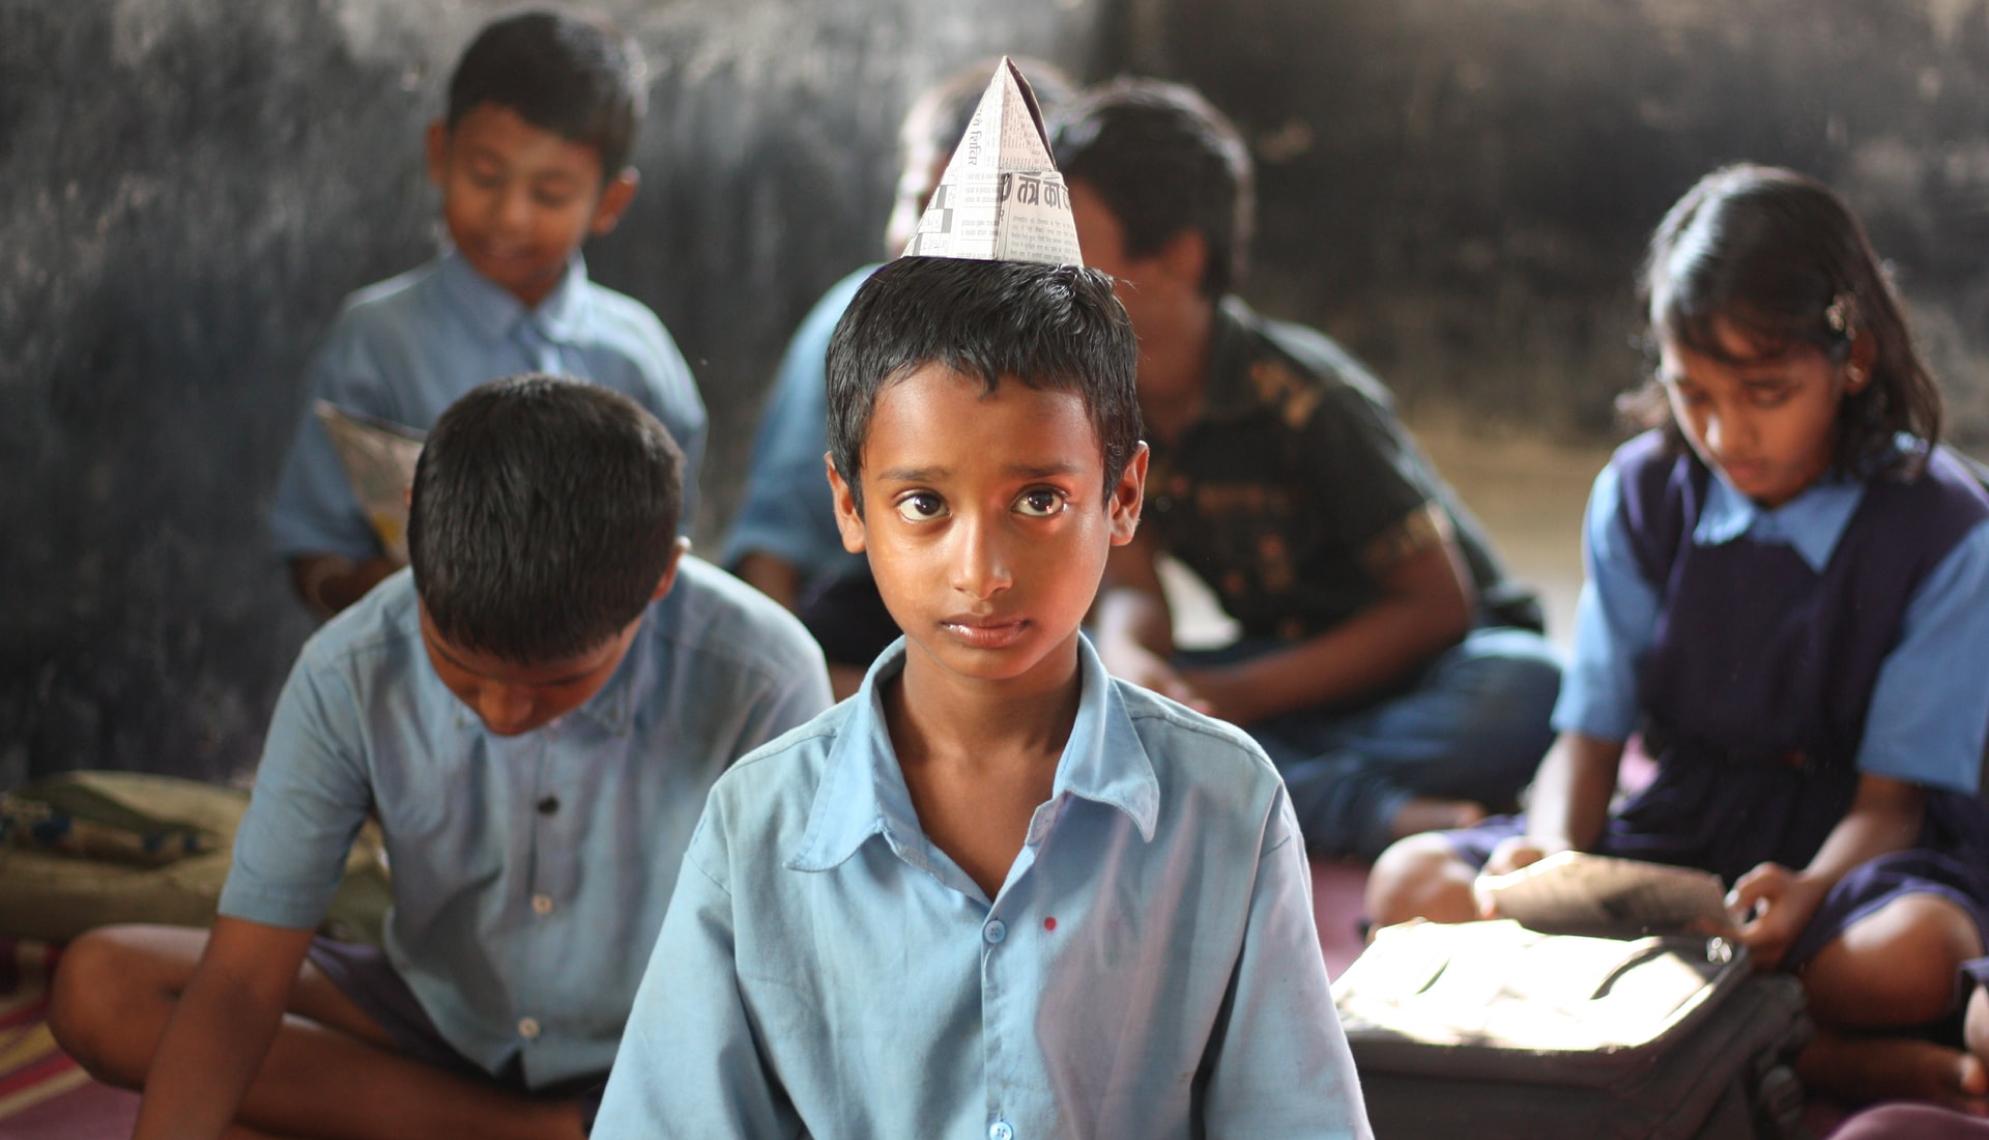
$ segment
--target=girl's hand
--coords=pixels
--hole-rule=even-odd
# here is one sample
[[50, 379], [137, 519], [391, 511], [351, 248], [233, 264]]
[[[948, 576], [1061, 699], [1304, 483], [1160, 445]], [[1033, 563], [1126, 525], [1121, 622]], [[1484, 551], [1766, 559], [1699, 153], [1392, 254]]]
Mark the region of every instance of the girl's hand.
[[1759, 971], [1774, 970], [1821, 903], [1826, 888], [1814, 880], [1771, 862], [1759, 865], [1739, 879], [1728, 896], [1727, 905], [1737, 924], [1739, 940], [1748, 948]]
[[1537, 862], [1550, 855], [1571, 849], [1572, 845], [1566, 838], [1525, 835], [1511, 837], [1500, 842], [1489, 857], [1483, 869], [1483, 874], [1490, 875], [1506, 874]]
[[1549, 855], [1571, 849], [1572, 844], [1563, 838], [1535, 836], [1515, 836], [1502, 841], [1495, 848], [1473, 885], [1473, 896], [1481, 918], [1489, 920], [1499, 917], [1495, 902], [1482, 888], [1487, 877], [1506, 874], [1537, 862]]

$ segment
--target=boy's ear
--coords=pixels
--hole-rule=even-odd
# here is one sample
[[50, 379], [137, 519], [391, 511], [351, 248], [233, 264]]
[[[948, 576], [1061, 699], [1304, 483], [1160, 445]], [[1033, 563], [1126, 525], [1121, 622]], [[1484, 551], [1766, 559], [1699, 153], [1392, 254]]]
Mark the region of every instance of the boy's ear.
[[853, 554], [866, 551], [866, 535], [864, 521], [856, 505], [854, 496], [836, 468], [832, 458], [825, 452], [824, 459], [827, 477], [832, 493], [832, 501], [837, 523], [845, 549]]
[[651, 600], [654, 601], [663, 598], [673, 588], [683, 556], [690, 550], [691, 544], [688, 538], [680, 537], [675, 540], [668, 563], [659, 579]]
[[1122, 546], [1131, 542], [1137, 532], [1143, 500], [1143, 493], [1149, 458], [1149, 447], [1143, 441], [1138, 443], [1118, 482], [1113, 488], [1108, 506], [1111, 522], [1111, 545]]
[[596, 205], [589, 227], [590, 236], [599, 237], [607, 235], [616, 227], [622, 215], [631, 203], [639, 186], [639, 176], [634, 167], [628, 167], [606, 184]]
[[425, 138], [425, 151], [428, 176], [431, 183], [439, 187], [444, 185], [449, 142], [448, 128], [443, 120], [437, 119], [428, 126]]

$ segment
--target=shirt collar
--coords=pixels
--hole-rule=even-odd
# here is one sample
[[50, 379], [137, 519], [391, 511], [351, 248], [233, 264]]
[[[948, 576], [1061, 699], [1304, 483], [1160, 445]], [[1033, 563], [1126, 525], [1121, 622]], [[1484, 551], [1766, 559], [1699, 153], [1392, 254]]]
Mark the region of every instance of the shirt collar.
[[[881, 685], [902, 671], [906, 644], [902, 638], [878, 658], [847, 707], [847, 713], [831, 747], [802, 841], [786, 866], [799, 871], [828, 871], [848, 859], [871, 837], [882, 835], [901, 859], [931, 871], [921, 850], [926, 842], [889, 738], [881, 701]], [[1159, 792], [1157, 777], [1118, 692], [1087, 639], [1079, 637], [1080, 705], [1053, 782], [1052, 801], [1070, 795], [1118, 808], [1130, 817], [1146, 840], [1151, 840], [1157, 823]]]
[[1765, 509], [1734, 488], [1715, 468], [1704, 506], [1692, 535], [1696, 546], [1720, 546], [1748, 534], [1757, 541], [1791, 546], [1811, 569], [1820, 573], [1826, 567], [1865, 491], [1865, 483], [1834, 472], [1778, 508]]
[[569, 257], [566, 271], [557, 285], [537, 307], [528, 311], [509, 291], [479, 274], [453, 247], [442, 258], [440, 275], [445, 291], [455, 305], [479, 332], [492, 341], [507, 339], [522, 324], [527, 325], [547, 341], [561, 344], [573, 342], [579, 336], [585, 309], [583, 297], [588, 278], [584, 260], [577, 249]]

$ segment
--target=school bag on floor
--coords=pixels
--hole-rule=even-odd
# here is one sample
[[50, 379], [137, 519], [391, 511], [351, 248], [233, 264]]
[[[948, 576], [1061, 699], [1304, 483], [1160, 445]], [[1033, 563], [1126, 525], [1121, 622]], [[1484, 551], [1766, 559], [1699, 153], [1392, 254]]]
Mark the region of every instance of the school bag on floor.
[[1457, 924], [1419, 923], [1387, 928], [1334, 985], [1336, 1004], [1350, 1042], [1376, 1140], [1469, 1136], [1476, 1140], [1798, 1140], [1803, 1095], [1790, 1063], [1811, 1035], [1799, 982], [1784, 975], [1756, 975], [1744, 949], [1720, 938], [1677, 934], [1617, 938], [1539, 933], [1508, 920]]

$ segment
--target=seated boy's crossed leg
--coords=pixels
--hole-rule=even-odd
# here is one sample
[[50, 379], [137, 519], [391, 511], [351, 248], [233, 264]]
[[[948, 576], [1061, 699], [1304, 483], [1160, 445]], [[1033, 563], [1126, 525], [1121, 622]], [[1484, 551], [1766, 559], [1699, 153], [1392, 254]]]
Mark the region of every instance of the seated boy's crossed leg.
[[[1316, 854], [1351, 854], [1373, 860], [1390, 842], [1421, 831], [1474, 824], [1489, 811], [1510, 809], [1553, 739], [1547, 718], [1559, 691], [1560, 667], [1552, 646], [1532, 630], [1487, 628], [1474, 631], [1424, 669], [1406, 689], [1351, 712], [1315, 708], [1246, 726], [1278, 766], [1286, 782], [1310, 850]], [[1252, 646], [1245, 644], [1183, 657], [1195, 662], [1248, 657]]]
[[[476, 1074], [465, 1060], [458, 1068], [406, 1055], [390, 1033], [309, 960], [297, 972], [285, 1015], [240, 1108], [237, 1135], [242, 1124], [269, 1134], [411, 1137], [471, 1134], [483, 1137], [582, 1136], [585, 1111], [579, 1101], [524, 1095]], [[208, 943], [205, 931], [165, 926], [116, 926], [91, 931], [66, 948], [52, 985], [49, 1022], [59, 1044], [97, 1080], [129, 1089], [143, 1089], [163, 1032]]]

